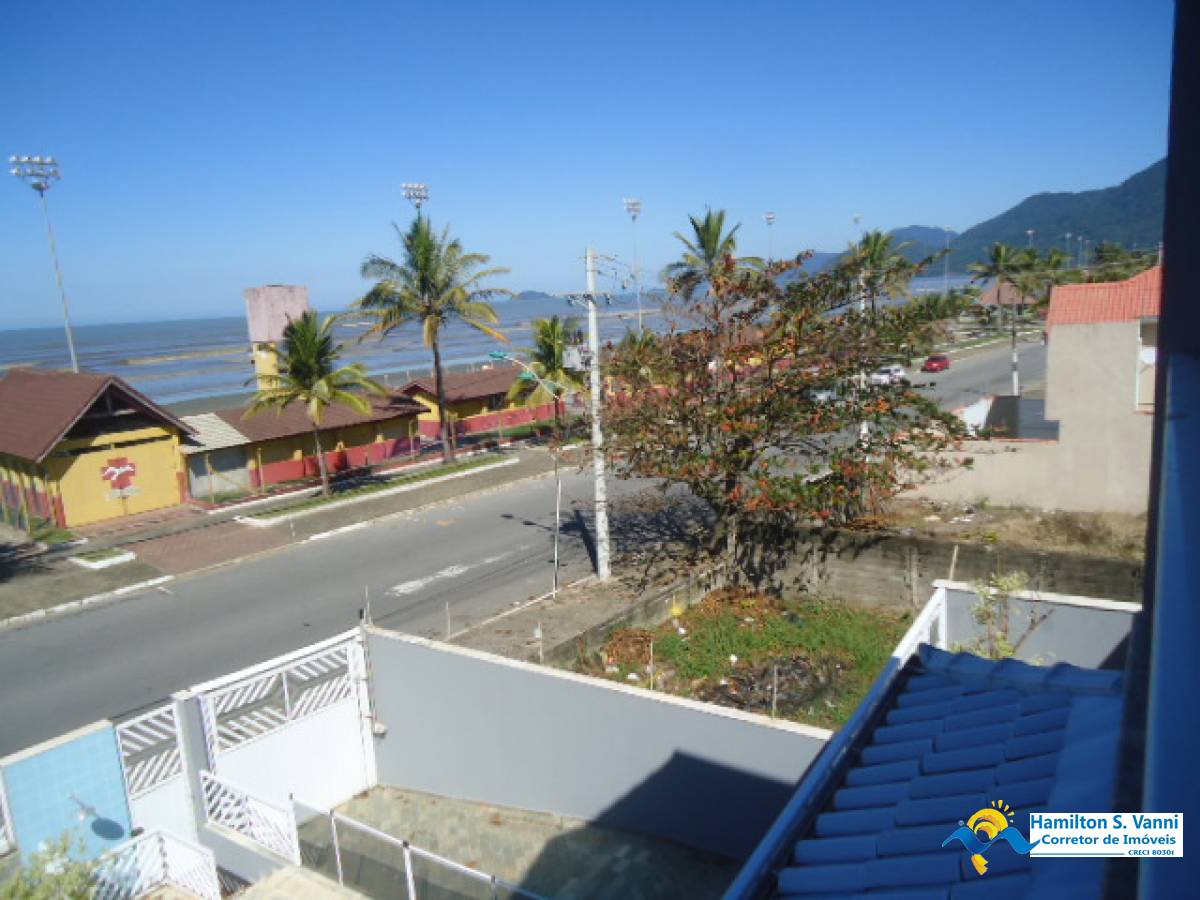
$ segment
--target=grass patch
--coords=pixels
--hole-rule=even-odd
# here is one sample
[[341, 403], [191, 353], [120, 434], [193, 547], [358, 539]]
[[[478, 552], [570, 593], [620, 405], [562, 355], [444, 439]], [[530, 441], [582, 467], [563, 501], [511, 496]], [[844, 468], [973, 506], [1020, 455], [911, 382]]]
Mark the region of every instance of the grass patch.
[[90, 562], [98, 562], [102, 561], [126, 554], [129, 551], [120, 547], [107, 548], [94, 550], [82, 553], [76, 555], [80, 558]]
[[482, 456], [448, 465], [444, 465], [405, 475], [374, 479], [351, 487], [341, 488], [335, 487], [333, 493], [328, 496], [319, 495], [302, 501], [255, 514], [254, 519], [269, 519], [347, 499], [371, 494], [452, 474], [485, 467], [497, 463], [497, 458], [489, 456]]
[[52, 522], [44, 520], [35, 523], [30, 530], [30, 536], [33, 541], [44, 543], [49, 546], [53, 546], [68, 543], [78, 539], [70, 530], [59, 527]]
[[654, 689], [769, 715], [774, 696], [779, 717], [834, 729], [845, 722], [864, 697], [907, 627], [907, 616], [887, 611], [857, 608], [829, 602], [808, 601], [791, 609], [768, 597], [741, 589], [722, 589], [656, 629], [626, 629], [615, 633], [598, 657], [582, 668], [593, 674], [628, 683], [649, 684], [651, 645], [654, 657]]

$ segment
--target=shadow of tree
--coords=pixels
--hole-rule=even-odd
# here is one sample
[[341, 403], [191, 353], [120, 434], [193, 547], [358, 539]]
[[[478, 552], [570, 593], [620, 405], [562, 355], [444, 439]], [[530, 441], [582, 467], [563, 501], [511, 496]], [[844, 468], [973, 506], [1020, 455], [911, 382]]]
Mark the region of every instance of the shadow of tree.
[[0, 583], [6, 582], [20, 576], [34, 574], [48, 570], [42, 551], [33, 543], [14, 541], [0, 538]]

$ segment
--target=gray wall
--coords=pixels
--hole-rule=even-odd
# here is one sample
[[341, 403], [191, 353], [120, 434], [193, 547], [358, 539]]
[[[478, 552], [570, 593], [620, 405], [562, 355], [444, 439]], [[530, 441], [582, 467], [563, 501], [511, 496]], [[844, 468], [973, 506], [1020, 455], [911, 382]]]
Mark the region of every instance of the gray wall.
[[804, 772], [826, 742], [818, 730], [758, 721], [714, 708], [710, 710], [638, 690], [370, 629], [369, 648], [377, 716], [390, 730], [375, 743], [380, 783], [480, 802], [559, 814], [653, 835], [737, 859], [747, 856], [789, 797]]
[[[1090, 668], [1119, 668], [1123, 667], [1127, 641], [1135, 612], [1127, 610], [1099, 608], [1071, 603], [1014, 598], [1009, 601], [1009, 640], [1014, 643], [1025, 637], [1016, 654], [1016, 658], [1045, 665], [1063, 662]], [[984, 635], [984, 630], [975, 622], [973, 610], [980, 601], [975, 592], [951, 588], [947, 590], [947, 648], [969, 644]], [[1040, 621], [1031, 630], [1031, 616]]]

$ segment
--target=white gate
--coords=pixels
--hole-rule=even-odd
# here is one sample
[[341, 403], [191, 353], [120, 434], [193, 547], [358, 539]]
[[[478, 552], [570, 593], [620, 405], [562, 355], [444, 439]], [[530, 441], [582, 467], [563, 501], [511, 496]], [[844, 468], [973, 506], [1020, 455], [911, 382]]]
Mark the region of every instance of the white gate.
[[145, 834], [106, 854], [101, 860], [97, 871], [96, 900], [133, 900], [147, 896], [161, 888], [171, 886], [187, 891], [204, 900], [221, 900], [217, 871], [212, 851], [162, 831], [154, 831]]
[[358, 630], [192, 689], [200, 704], [211, 773], [244, 785], [255, 794], [281, 805], [288, 804], [292, 795], [308, 797], [333, 807], [374, 784], [374, 755], [369, 721], [364, 648]]
[[167, 703], [115, 725], [133, 824], [148, 831], [160, 829], [192, 839], [196, 839], [195, 822], [190, 811], [188, 788], [184, 777], [178, 725], [174, 703]]

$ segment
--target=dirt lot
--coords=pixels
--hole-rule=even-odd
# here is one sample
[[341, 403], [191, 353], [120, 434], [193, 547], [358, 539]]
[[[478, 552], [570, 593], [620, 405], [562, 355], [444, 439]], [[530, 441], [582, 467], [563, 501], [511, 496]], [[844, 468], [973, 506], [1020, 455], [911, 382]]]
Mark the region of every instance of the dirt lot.
[[1013, 546], [1034, 550], [1070, 552], [1095, 556], [1141, 561], [1144, 557], [1147, 516], [1143, 514], [1063, 512], [1042, 512], [1028, 509], [992, 507], [985, 504], [963, 504], [924, 500], [905, 499], [896, 501], [884, 524], [889, 529], [931, 537]]

